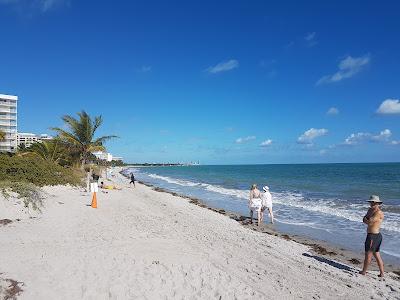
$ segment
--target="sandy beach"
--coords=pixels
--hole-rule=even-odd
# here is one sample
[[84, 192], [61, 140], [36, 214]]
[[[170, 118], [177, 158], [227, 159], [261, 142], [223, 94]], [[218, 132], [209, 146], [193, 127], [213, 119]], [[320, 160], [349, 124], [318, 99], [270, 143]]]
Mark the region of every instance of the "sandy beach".
[[358, 275], [359, 269], [318, 255], [309, 246], [246, 228], [236, 221], [222, 214], [193, 204], [190, 200], [155, 190], [142, 184], [136, 184], [136, 188], [128, 187], [128, 181], [115, 171], [115, 181], [122, 189], [98, 193], [98, 209], [90, 208], [91, 196], [80, 189], [66, 186], [44, 187], [45, 197], [42, 213], [23, 212], [21, 200], [0, 198], [0, 220], [9, 219], [11, 223], [0, 225], [0, 294], [2, 298], [35, 299], [300, 299], [400, 299], [400, 279], [393, 273], [387, 273], [385, 280], [379, 280], [375, 268], [366, 276]]

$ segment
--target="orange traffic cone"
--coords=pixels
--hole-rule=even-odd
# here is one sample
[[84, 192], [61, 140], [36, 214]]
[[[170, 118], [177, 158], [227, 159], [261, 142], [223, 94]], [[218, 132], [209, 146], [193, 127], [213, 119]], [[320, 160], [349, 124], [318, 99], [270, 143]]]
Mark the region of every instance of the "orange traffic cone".
[[96, 192], [94, 192], [93, 195], [91, 205], [92, 208], [97, 208], [97, 203]]

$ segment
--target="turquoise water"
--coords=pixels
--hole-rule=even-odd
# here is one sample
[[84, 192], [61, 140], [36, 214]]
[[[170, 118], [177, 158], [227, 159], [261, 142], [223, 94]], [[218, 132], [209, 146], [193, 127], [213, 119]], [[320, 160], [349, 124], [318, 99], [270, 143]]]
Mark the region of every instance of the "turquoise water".
[[378, 163], [374, 164], [324, 164], [280, 165], [250, 165], [216, 166], [168, 167], [132, 168], [125, 172], [134, 172], [137, 178], [145, 182], [183, 194], [198, 197], [210, 205], [248, 215], [247, 200], [250, 184], [257, 183], [260, 188], [264, 185], [268, 185], [273, 196], [274, 210], [277, 221], [275, 225], [278, 230], [324, 240], [333, 244], [355, 251], [363, 251], [363, 244], [366, 228], [361, 220], [368, 207], [367, 199], [372, 194], [378, 194], [384, 202], [383, 209], [385, 213], [385, 219], [382, 225], [382, 232], [384, 236], [384, 242], [381, 250], [384, 257], [394, 262], [400, 262], [400, 163]]

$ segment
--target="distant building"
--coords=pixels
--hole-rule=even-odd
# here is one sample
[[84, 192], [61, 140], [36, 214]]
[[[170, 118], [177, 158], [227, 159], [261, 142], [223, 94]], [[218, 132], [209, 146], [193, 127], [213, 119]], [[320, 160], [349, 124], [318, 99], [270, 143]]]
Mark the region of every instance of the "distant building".
[[97, 151], [92, 153], [96, 158], [100, 160], [104, 160], [109, 162], [114, 161], [122, 161], [123, 159], [122, 157], [118, 157], [114, 156], [110, 153], [99, 151]]
[[0, 152], [15, 152], [17, 148], [17, 104], [18, 98], [17, 96], [0, 94], [0, 130], [5, 132], [5, 138], [0, 141]]
[[113, 157], [111, 153], [110, 153], [99, 151], [91, 153], [98, 159], [101, 160], [109, 161], [108, 162], [112, 161], [112, 159]]
[[50, 140], [54, 138], [53, 137], [46, 134], [42, 134], [38, 135], [33, 133], [22, 133], [18, 132], [17, 135], [17, 145], [20, 146], [25, 146], [26, 148], [30, 147], [33, 144], [37, 142], [41, 142], [46, 140]]

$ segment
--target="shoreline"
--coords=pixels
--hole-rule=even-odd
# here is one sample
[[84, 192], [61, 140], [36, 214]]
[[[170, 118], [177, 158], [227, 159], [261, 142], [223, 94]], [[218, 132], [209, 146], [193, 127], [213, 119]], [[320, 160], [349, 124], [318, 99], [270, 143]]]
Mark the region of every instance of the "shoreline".
[[[210, 210], [214, 212], [225, 216], [236, 221], [247, 229], [274, 236], [287, 240], [291, 240], [297, 243], [310, 247], [310, 250], [316, 254], [325, 256], [324, 257], [328, 260], [323, 262], [330, 264], [329, 259], [333, 259], [337, 260], [341, 263], [350, 265], [355, 268], [362, 268], [362, 264], [364, 259], [364, 253], [360, 253], [332, 244], [328, 242], [304, 236], [279, 231], [274, 228], [271, 228], [270, 224], [264, 223], [260, 226], [255, 225], [256, 221], [250, 224], [250, 217], [241, 215], [241, 214], [216, 207], [211, 206], [207, 204], [201, 199], [181, 194], [138, 180], [137, 182], [153, 189], [154, 191], [168, 194], [188, 200], [190, 204], [196, 205], [202, 208]], [[392, 272], [400, 277], [400, 261], [398, 264], [392, 263], [385, 264], [385, 272]], [[376, 270], [378, 267], [375, 261], [373, 259], [369, 268]], [[123, 174], [124, 168], [117, 172], [128, 179], [127, 175]]]
[[139, 183], [134, 187], [130, 186], [127, 179], [117, 172], [121, 169], [114, 169], [114, 174], [110, 180], [103, 179], [106, 184], [115, 185], [118, 189], [99, 189], [96, 210], [90, 206], [92, 195], [81, 188], [66, 186], [44, 187], [43, 212], [35, 215], [22, 210], [24, 204], [17, 199], [4, 200], [0, 194], [0, 204], [5, 206], [0, 211], [0, 219], [10, 219], [0, 226], [0, 235], [3, 245], [0, 249], [2, 260], [0, 271], [0, 298], [9, 294], [19, 299], [240, 299], [392, 299], [400, 299], [400, 276], [387, 272], [384, 280], [379, 278], [375, 268], [371, 268], [366, 276], [358, 274], [359, 267], [354, 267], [348, 263], [341, 263], [335, 255], [318, 253], [325, 251], [322, 244], [308, 245], [302, 244], [283, 234], [242, 224], [246, 220], [225, 211], [209, 207], [195, 199], [174, 194]]

